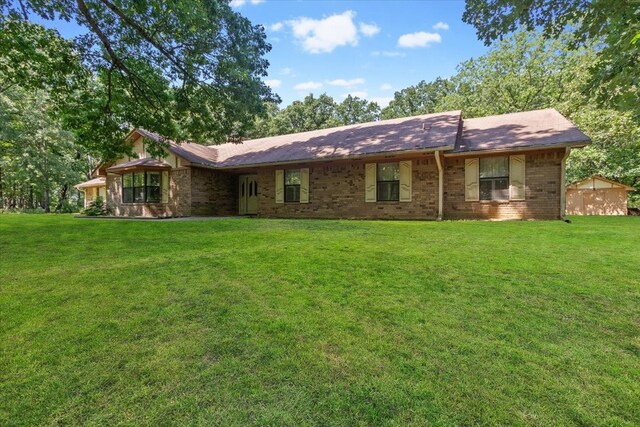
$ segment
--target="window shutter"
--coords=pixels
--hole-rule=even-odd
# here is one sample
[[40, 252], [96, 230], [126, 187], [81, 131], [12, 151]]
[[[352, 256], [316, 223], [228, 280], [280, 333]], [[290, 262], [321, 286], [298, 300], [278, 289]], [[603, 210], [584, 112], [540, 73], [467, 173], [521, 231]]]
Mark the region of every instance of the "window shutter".
[[399, 202], [411, 202], [412, 184], [412, 161], [399, 161], [400, 176], [399, 187]]
[[376, 194], [376, 189], [377, 185], [376, 181], [377, 169], [376, 163], [366, 163], [365, 166], [365, 202], [376, 202], [377, 199]]
[[300, 171], [300, 203], [309, 203], [309, 168], [301, 168]]
[[510, 200], [525, 200], [525, 155], [512, 155], [510, 158], [509, 182], [510, 188]]
[[284, 203], [284, 170], [280, 169], [275, 171], [275, 203]]
[[169, 189], [169, 172], [167, 171], [163, 171], [161, 181], [162, 179], [162, 203], [168, 203]]
[[479, 158], [473, 158], [471, 159], [465, 159], [465, 201], [479, 201]]

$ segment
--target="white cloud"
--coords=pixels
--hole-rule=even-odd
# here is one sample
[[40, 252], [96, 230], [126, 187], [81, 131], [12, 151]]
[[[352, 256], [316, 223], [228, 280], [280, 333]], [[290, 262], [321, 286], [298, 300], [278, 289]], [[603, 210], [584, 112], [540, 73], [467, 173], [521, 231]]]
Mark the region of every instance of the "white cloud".
[[342, 79], [336, 79], [328, 82], [329, 85], [343, 87], [347, 88], [351, 88], [355, 86], [360, 85], [365, 83], [365, 79], [361, 78], [356, 78], [348, 80]]
[[398, 40], [398, 46], [401, 47], [411, 48], [418, 47], [427, 47], [433, 43], [441, 43], [441, 35], [437, 33], [419, 32], [402, 35]]
[[380, 28], [375, 24], [371, 23], [373, 24], [360, 23], [359, 25], [360, 29], [360, 32], [367, 37], [371, 37], [375, 35], [380, 32]]
[[[231, 0], [231, 2], [229, 3], [231, 7], [235, 8], [239, 8], [243, 6], [247, 3], [247, 0]], [[262, 3], [266, 0], [249, 0], [249, 3], [253, 5], [257, 5]]]
[[265, 80], [265, 84], [271, 88], [274, 89], [281, 87], [282, 81], [277, 79], [273, 79], [269, 80]]
[[382, 108], [384, 108], [388, 106], [390, 102], [395, 98], [392, 97], [374, 97], [369, 100], [376, 103]]
[[385, 83], [380, 86], [380, 90], [387, 91], [392, 89], [393, 88], [391, 84], [387, 83]]
[[336, 47], [349, 45], [356, 46], [358, 42], [358, 38], [357, 29], [353, 21], [355, 16], [355, 12], [349, 10], [339, 14], [335, 14], [322, 19], [315, 19], [304, 17], [299, 18], [286, 22], [292, 28], [294, 37], [301, 43], [304, 50], [314, 54], [332, 52]]
[[287, 67], [283, 67], [285, 68], [280, 69], [280, 74], [283, 75], [292, 75], [293, 72], [291, 68]]
[[446, 23], [441, 21], [437, 23], [431, 27], [435, 30], [449, 30], [449, 25]]
[[270, 25], [269, 29], [273, 32], [278, 32], [282, 30], [284, 26], [285, 25], [281, 22], [277, 22], [271, 25]]
[[350, 95], [353, 97], [357, 97], [362, 99], [366, 99], [368, 95], [369, 94], [365, 91], [353, 91], [351, 92], [342, 94], [342, 97], [345, 98], [349, 95]]
[[402, 57], [406, 56], [406, 54], [401, 52], [395, 51], [373, 51], [372, 54], [374, 56], [396, 57]]
[[294, 86], [294, 89], [299, 90], [313, 90], [318, 89], [322, 87], [322, 83], [319, 82], [310, 81], [306, 82], [300, 83]]

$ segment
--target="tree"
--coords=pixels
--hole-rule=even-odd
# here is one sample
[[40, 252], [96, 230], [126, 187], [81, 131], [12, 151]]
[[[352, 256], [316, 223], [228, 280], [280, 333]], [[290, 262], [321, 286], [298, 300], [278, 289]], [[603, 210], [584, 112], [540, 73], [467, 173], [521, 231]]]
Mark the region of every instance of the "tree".
[[558, 38], [568, 29], [572, 32], [574, 39], [573, 48], [601, 42], [601, 48], [596, 52], [597, 60], [590, 69], [590, 78], [585, 86], [592, 94], [596, 94], [601, 104], [632, 112], [638, 120], [640, 113], [637, 106], [640, 102], [640, 85], [637, 80], [638, 68], [640, 64], [640, 3], [633, 0], [556, 0], [552, 1], [530, 0], [467, 0], [463, 21], [475, 26], [478, 35], [487, 45], [522, 27], [530, 31], [542, 28], [544, 38]]
[[[25, 57], [35, 69], [58, 69], [54, 46], [69, 56], [77, 56], [89, 77], [87, 86], [72, 92], [71, 102], [64, 106], [63, 116], [74, 129], [81, 141], [99, 141], [98, 147], [105, 147], [104, 157], [115, 157], [117, 150], [124, 151], [123, 136], [131, 126], [142, 126], [178, 140], [192, 139], [201, 142], [217, 142], [241, 137], [248, 131], [255, 115], [263, 112], [265, 100], [278, 100], [260, 78], [267, 75], [268, 62], [262, 57], [271, 49], [262, 27], [253, 25], [224, 2], [215, 1], [149, 0], [124, 1], [88, 0], [45, 2], [34, 0], [11, 1], [0, 0], [1, 17], [0, 22], [5, 28], [41, 35], [39, 39], [50, 40], [43, 45], [47, 53], [41, 57], [31, 53], [27, 43], [12, 43], [11, 34], [1, 32], [0, 57], [15, 65], [16, 58]], [[28, 22], [34, 17], [46, 20], [58, 19], [72, 21], [85, 28], [88, 32], [75, 38], [69, 47], [57, 35]], [[10, 71], [5, 76], [24, 88], [34, 86], [34, 75]], [[48, 82], [51, 87], [59, 85], [55, 77]]]
[[566, 48], [572, 41], [571, 36], [566, 34], [555, 40], [547, 40], [533, 32], [519, 32], [496, 43], [485, 55], [464, 62], [458, 66], [458, 73], [450, 79], [451, 91], [440, 100], [439, 110], [463, 110], [465, 117], [476, 117], [546, 108], [556, 108], [565, 114], [570, 115], [587, 102], [581, 88], [589, 78], [587, 69], [594, 63], [595, 52], [593, 48], [584, 48], [574, 51]]
[[450, 93], [452, 88], [449, 81], [438, 77], [435, 81], [429, 82], [421, 81], [417, 85], [406, 88], [394, 94], [394, 99], [382, 111], [382, 118], [387, 119], [433, 113], [437, 111], [437, 108], [443, 97]]
[[85, 152], [74, 141], [73, 134], [63, 129], [60, 123], [51, 118], [49, 99], [43, 91], [29, 93], [17, 87], [13, 87], [0, 94], [0, 189], [1, 197], [0, 206], [23, 209], [33, 209], [40, 206], [47, 213], [53, 205], [59, 212], [68, 203], [73, 185], [81, 181], [87, 168]]
[[346, 125], [376, 121], [380, 119], [381, 111], [377, 103], [358, 98], [348, 95], [336, 108], [336, 116], [337, 122], [341, 125]]
[[332, 97], [326, 94], [322, 94], [316, 98], [313, 94], [308, 94], [303, 101], [295, 101], [280, 112], [274, 119], [273, 129], [276, 135], [280, 135], [321, 129], [333, 127], [338, 125], [336, 118], [336, 105]]

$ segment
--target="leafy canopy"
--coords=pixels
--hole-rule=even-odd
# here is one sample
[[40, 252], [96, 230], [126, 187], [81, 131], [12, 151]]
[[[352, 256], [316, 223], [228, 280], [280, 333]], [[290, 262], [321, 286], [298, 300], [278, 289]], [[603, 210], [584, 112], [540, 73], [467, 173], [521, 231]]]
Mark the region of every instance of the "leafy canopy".
[[[133, 126], [146, 127], [172, 138], [214, 142], [241, 137], [248, 131], [255, 115], [263, 113], [265, 100], [279, 101], [261, 80], [267, 73], [268, 62], [263, 57], [270, 49], [263, 27], [253, 25], [224, 2], [201, 0], [136, 0], [122, 1], [98, 0], [52, 1], [24, 0], [20, 1], [0, 0], [2, 32], [0, 36], [0, 72], [5, 80], [26, 88], [46, 86], [53, 90], [66, 89], [66, 96], [59, 106], [64, 117], [82, 141], [92, 141], [109, 158], [123, 150], [123, 134]], [[70, 42], [32, 22], [37, 18], [45, 20], [62, 20], [74, 22], [87, 30]], [[64, 63], [74, 64], [75, 59], [88, 77], [81, 87], [65, 85]]]
[[640, 102], [640, 81], [638, 80], [640, 64], [640, 2], [633, 0], [467, 0], [463, 20], [476, 27], [478, 37], [488, 45], [521, 27], [530, 31], [541, 28], [544, 38], [557, 38], [567, 31], [573, 33], [574, 41], [571, 48], [587, 44], [600, 44], [597, 53], [597, 60], [590, 68], [591, 78], [585, 83], [585, 88], [597, 97], [601, 104], [623, 110], [630, 111], [639, 119], [640, 113], [637, 106]]

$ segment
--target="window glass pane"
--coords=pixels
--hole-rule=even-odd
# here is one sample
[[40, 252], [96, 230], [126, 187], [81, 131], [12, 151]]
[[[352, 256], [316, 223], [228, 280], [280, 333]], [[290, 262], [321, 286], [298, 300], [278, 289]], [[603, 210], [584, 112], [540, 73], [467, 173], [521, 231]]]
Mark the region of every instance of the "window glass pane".
[[285, 185], [296, 185], [300, 184], [300, 171], [298, 170], [285, 170]]
[[133, 174], [134, 178], [134, 186], [136, 187], [140, 187], [145, 185], [144, 178], [144, 173], [135, 173]]
[[132, 203], [133, 201], [133, 188], [124, 188], [123, 191], [123, 202], [126, 203]]
[[509, 174], [508, 161], [508, 157], [492, 157], [488, 158], [480, 158], [480, 178], [501, 177], [507, 177]]
[[161, 188], [158, 186], [148, 186], [146, 192], [147, 190], [147, 202], [150, 202], [155, 203], [160, 202], [161, 196]]
[[285, 186], [285, 202], [299, 202], [300, 198], [300, 186], [298, 185], [287, 185], [289, 186]]
[[133, 175], [131, 174], [127, 174], [123, 175], [123, 187], [133, 187]]
[[509, 187], [507, 178], [503, 178], [501, 179], [494, 179], [494, 185], [493, 200], [509, 200]]
[[147, 172], [147, 185], [150, 186], [155, 186], [159, 187], [160, 185], [161, 180], [161, 176], [160, 172]]
[[377, 168], [377, 181], [398, 181], [400, 178], [399, 163], [378, 163]]
[[491, 200], [492, 198], [492, 180], [488, 179], [486, 180], [480, 180], [480, 200]]
[[392, 181], [390, 182], [377, 182], [377, 200], [382, 201], [399, 201], [399, 181]]
[[137, 202], [144, 202], [144, 192], [145, 188], [144, 186], [142, 187], [134, 187], [134, 201]]
[[480, 200], [509, 200], [509, 191], [508, 178], [485, 178], [480, 180]]

